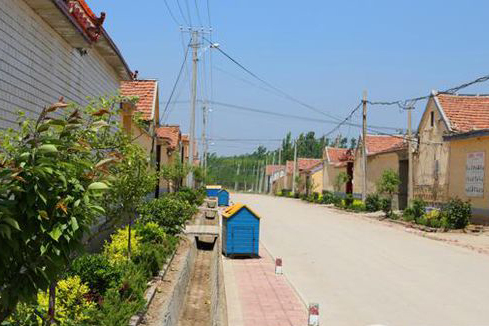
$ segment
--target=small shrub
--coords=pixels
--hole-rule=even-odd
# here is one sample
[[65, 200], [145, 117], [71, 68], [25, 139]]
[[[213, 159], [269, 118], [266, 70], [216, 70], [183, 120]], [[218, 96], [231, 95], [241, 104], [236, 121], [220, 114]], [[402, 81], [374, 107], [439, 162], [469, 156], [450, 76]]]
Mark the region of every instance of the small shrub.
[[282, 192], [282, 196], [287, 197], [291, 196], [290, 195], [291, 190], [289, 189], [283, 189]]
[[348, 207], [349, 207], [353, 204], [354, 200], [353, 195], [351, 194], [347, 194], [345, 200], [345, 206]]
[[106, 326], [123, 325], [127, 325], [129, 319], [143, 308], [145, 303], [144, 294], [147, 282], [145, 276], [146, 272], [143, 271], [131, 262], [128, 262], [120, 266], [124, 271], [122, 279], [120, 284], [109, 289], [99, 310], [94, 314], [92, 319], [97, 321], [97, 325]]
[[300, 198], [300, 194], [297, 192], [296, 191], [293, 195], [293, 197], [297, 199]]
[[412, 213], [412, 208], [408, 207], [403, 211], [403, 215], [402, 216], [404, 221], [408, 222], [415, 221], [416, 219], [413, 212]]
[[139, 252], [135, 257], [134, 255], [133, 261], [141, 270], [145, 272], [146, 277], [151, 277], [156, 275], [159, 271], [165, 262], [168, 254], [167, 248], [163, 245], [150, 243], [143, 243], [140, 248]]
[[348, 208], [356, 212], [361, 212], [366, 211], [366, 208], [364, 203], [360, 200], [354, 200]]
[[150, 222], [146, 223], [139, 223], [135, 225], [135, 230], [138, 236], [140, 236], [142, 242], [145, 243], [160, 244], [164, 244], [168, 241], [168, 237], [164, 230], [160, 228], [158, 224], [154, 222]]
[[412, 212], [415, 218], [420, 217], [425, 214], [426, 210], [426, 203], [424, 200], [420, 199], [414, 199], [412, 203]]
[[452, 229], [462, 229], [466, 227], [469, 223], [471, 216], [471, 204], [469, 200], [465, 202], [458, 198], [454, 198], [449, 201], [447, 205], [443, 209], [443, 214], [445, 218], [444, 223], [447, 228]]
[[177, 199], [188, 202], [190, 205], [194, 205], [199, 206], [203, 204], [205, 197], [205, 193], [200, 190], [194, 190], [185, 186], [178, 191], [173, 193], [168, 193], [163, 196], [165, 196]]
[[[92, 314], [96, 313], [96, 304], [86, 299], [89, 292], [89, 287], [81, 281], [80, 277], [74, 276], [58, 281], [56, 289], [56, 296], [55, 315], [56, 325], [86, 325], [91, 319]], [[37, 302], [31, 303], [22, 303], [18, 304], [16, 310], [3, 325], [15, 325], [38, 326], [45, 325], [42, 319], [46, 319], [49, 305], [49, 294], [46, 292], [39, 292], [37, 296]]]
[[155, 222], [169, 235], [176, 235], [182, 231], [186, 221], [192, 217], [195, 212], [195, 207], [189, 204], [188, 202], [166, 196], [161, 198], [150, 201], [141, 206], [138, 210], [140, 217], [139, 219], [140, 223]]
[[314, 201], [317, 201], [319, 199], [320, 195], [318, 192], [313, 192], [313, 195], [312, 193]]
[[381, 200], [379, 195], [377, 194], [371, 194], [367, 195], [365, 203], [366, 210], [369, 212], [375, 212], [381, 210]]
[[[124, 228], [119, 230], [111, 236], [111, 241], [104, 244], [103, 253], [107, 258], [111, 264], [118, 264], [128, 261], [128, 228], [127, 226]], [[132, 255], [136, 256], [139, 254], [140, 248], [141, 243], [140, 242], [141, 238], [133, 231], [131, 234], [131, 251]]]
[[333, 192], [325, 190], [326, 191], [323, 191], [322, 203], [325, 204], [333, 204], [335, 195]]
[[83, 283], [85, 283], [89, 286], [93, 296], [95, 297], [104, 295], [107, 289], [119, 283], [122, 275], [120, 271], [112, 266], [106, 256], [99, 254], [94, 254], [90, 255], [84, 255], [77, 258], [73, 261], [69, 274], [73, 276], [78, 275]]
[[380, 201], [380, 206], [381, 210], [385, 213], [386, 217], [390, 218], [392, 214], [392, 200], [389, 198], [381, 198]]

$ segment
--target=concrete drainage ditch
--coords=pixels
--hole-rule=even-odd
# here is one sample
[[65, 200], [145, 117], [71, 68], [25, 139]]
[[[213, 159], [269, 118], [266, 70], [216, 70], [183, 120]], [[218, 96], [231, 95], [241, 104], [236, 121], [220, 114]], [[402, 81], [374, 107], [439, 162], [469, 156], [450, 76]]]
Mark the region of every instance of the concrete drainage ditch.
[[[145, 315], [132, 325], [163, 326], [188, 326], [192, 325], [201, 326], [227, 326], [227, 318], [220, 238], [205, 236], [198, 237], [190, 236], [183, 239], [172, 261], [168, 266], [164, 277], [155, 284], [155, 294], [149, 304]], [[219, 223], [217, 219], [213, 223]]]

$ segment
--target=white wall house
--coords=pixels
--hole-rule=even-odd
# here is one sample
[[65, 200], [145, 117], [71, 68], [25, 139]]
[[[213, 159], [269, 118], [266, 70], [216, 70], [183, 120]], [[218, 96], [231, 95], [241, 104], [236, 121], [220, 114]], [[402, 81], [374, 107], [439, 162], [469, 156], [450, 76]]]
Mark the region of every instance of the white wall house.
[[62, 96], [68, 101], [73, 101], [82, 105], [88, 104], [87, 97], [92, 97], [116, 94], [120, 86], [120, 81], [132, 79], [131, 73], [119, 51], [102, 26], [105, 14], [99, 17], [94, 14], [83, 0], [0, 0], [0, 129], [15, 127], [16, 112], [20, 109], [33, 118], [37, 116], [43, 107], [57, 101]]

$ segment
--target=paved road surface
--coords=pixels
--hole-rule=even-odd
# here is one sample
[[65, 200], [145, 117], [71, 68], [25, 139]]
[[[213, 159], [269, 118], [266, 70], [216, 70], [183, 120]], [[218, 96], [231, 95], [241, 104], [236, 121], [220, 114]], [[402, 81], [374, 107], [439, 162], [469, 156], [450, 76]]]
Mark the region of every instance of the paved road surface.
[[354, 216], [297, 200], [266, 196], [236, 194], [230, 199], [248, 204], [261, 216], [261, 241], [273, 256], [284, 258], [284, 272], [306, 302], [316, 302], [320, 304], [321, 325], [348, 326], [363, 326], [375, 324], [390, 326], [489, 326], [489, 257], [466, 249], [421, 237], [370, 219]]

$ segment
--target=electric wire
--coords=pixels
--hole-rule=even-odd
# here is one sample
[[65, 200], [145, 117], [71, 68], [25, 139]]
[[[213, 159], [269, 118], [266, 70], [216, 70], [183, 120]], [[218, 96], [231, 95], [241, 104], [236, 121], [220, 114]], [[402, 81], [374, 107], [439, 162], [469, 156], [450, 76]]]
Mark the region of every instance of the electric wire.
[[[267, 86], [272, 89], [278, 92], [281, 96], [306, 108], [320, 114], [336, 120], [341, 122], [341, 119], [333, 115], [329, 114], [290, 95], [284, 91], [268, 82], [254, 73], [224, 51], [221, 47], [216, 47], [217, 50], [227, 58], [247, 73]], [[211, 44], [213, 44], [211, 41], [204, 37], [203, 39]]]
[[197, 0], [194, 0], [195, 7], [197, 15], [198, 21], [201, 27], [202, 26], [203, 26], [200, 14], [200, 12], [197, 2]]
[[185, 3], [188, 16], [190, 24], [190, 26], [193, 26], [190, 10], [190, 6], [189, 5], [188, 0], [185, 0]]
[[184, 21], [187, 25], [190, 25], [189, 21], [187, 19], [184, 14], [183, 10], [180, 3], [180, 0], [176, 0], [179, 10], [180, 13]]
[[167, 0], [164, 0], [165, 5], [168, 11], [170, 16], [175, 23], [179, 26], [183, 25], [177, 20], [175, 15], [173, 13], [169, 5], [168, 4]]
[[161, 116], [165, 116], [176, 89], [177, 86], [182, 74], [186, 61], [187, 61], [188, 51], [190, 47], [190, 43], [189, 43], [185, 52], [183, 61], [180, 68], [179, 72], [171, 91], [170, 95], [163, 111], [163, 115]]
[[[411, 109], [416, 102], [423, 100], [429, 99], [432, 95], [430, 94], [428, 95], [401, 100], [391, 101], [367, 101], [368, 104], [372, 105], [391, 106], [396, 105], [402, 109]], [[444, 91], [438, 92], [438, 94], [454, 94], [463, 89], [476, 84], [485, 82], [489, 80], [489, 75], [485, 75], [469, 82], [450, 88]]]

